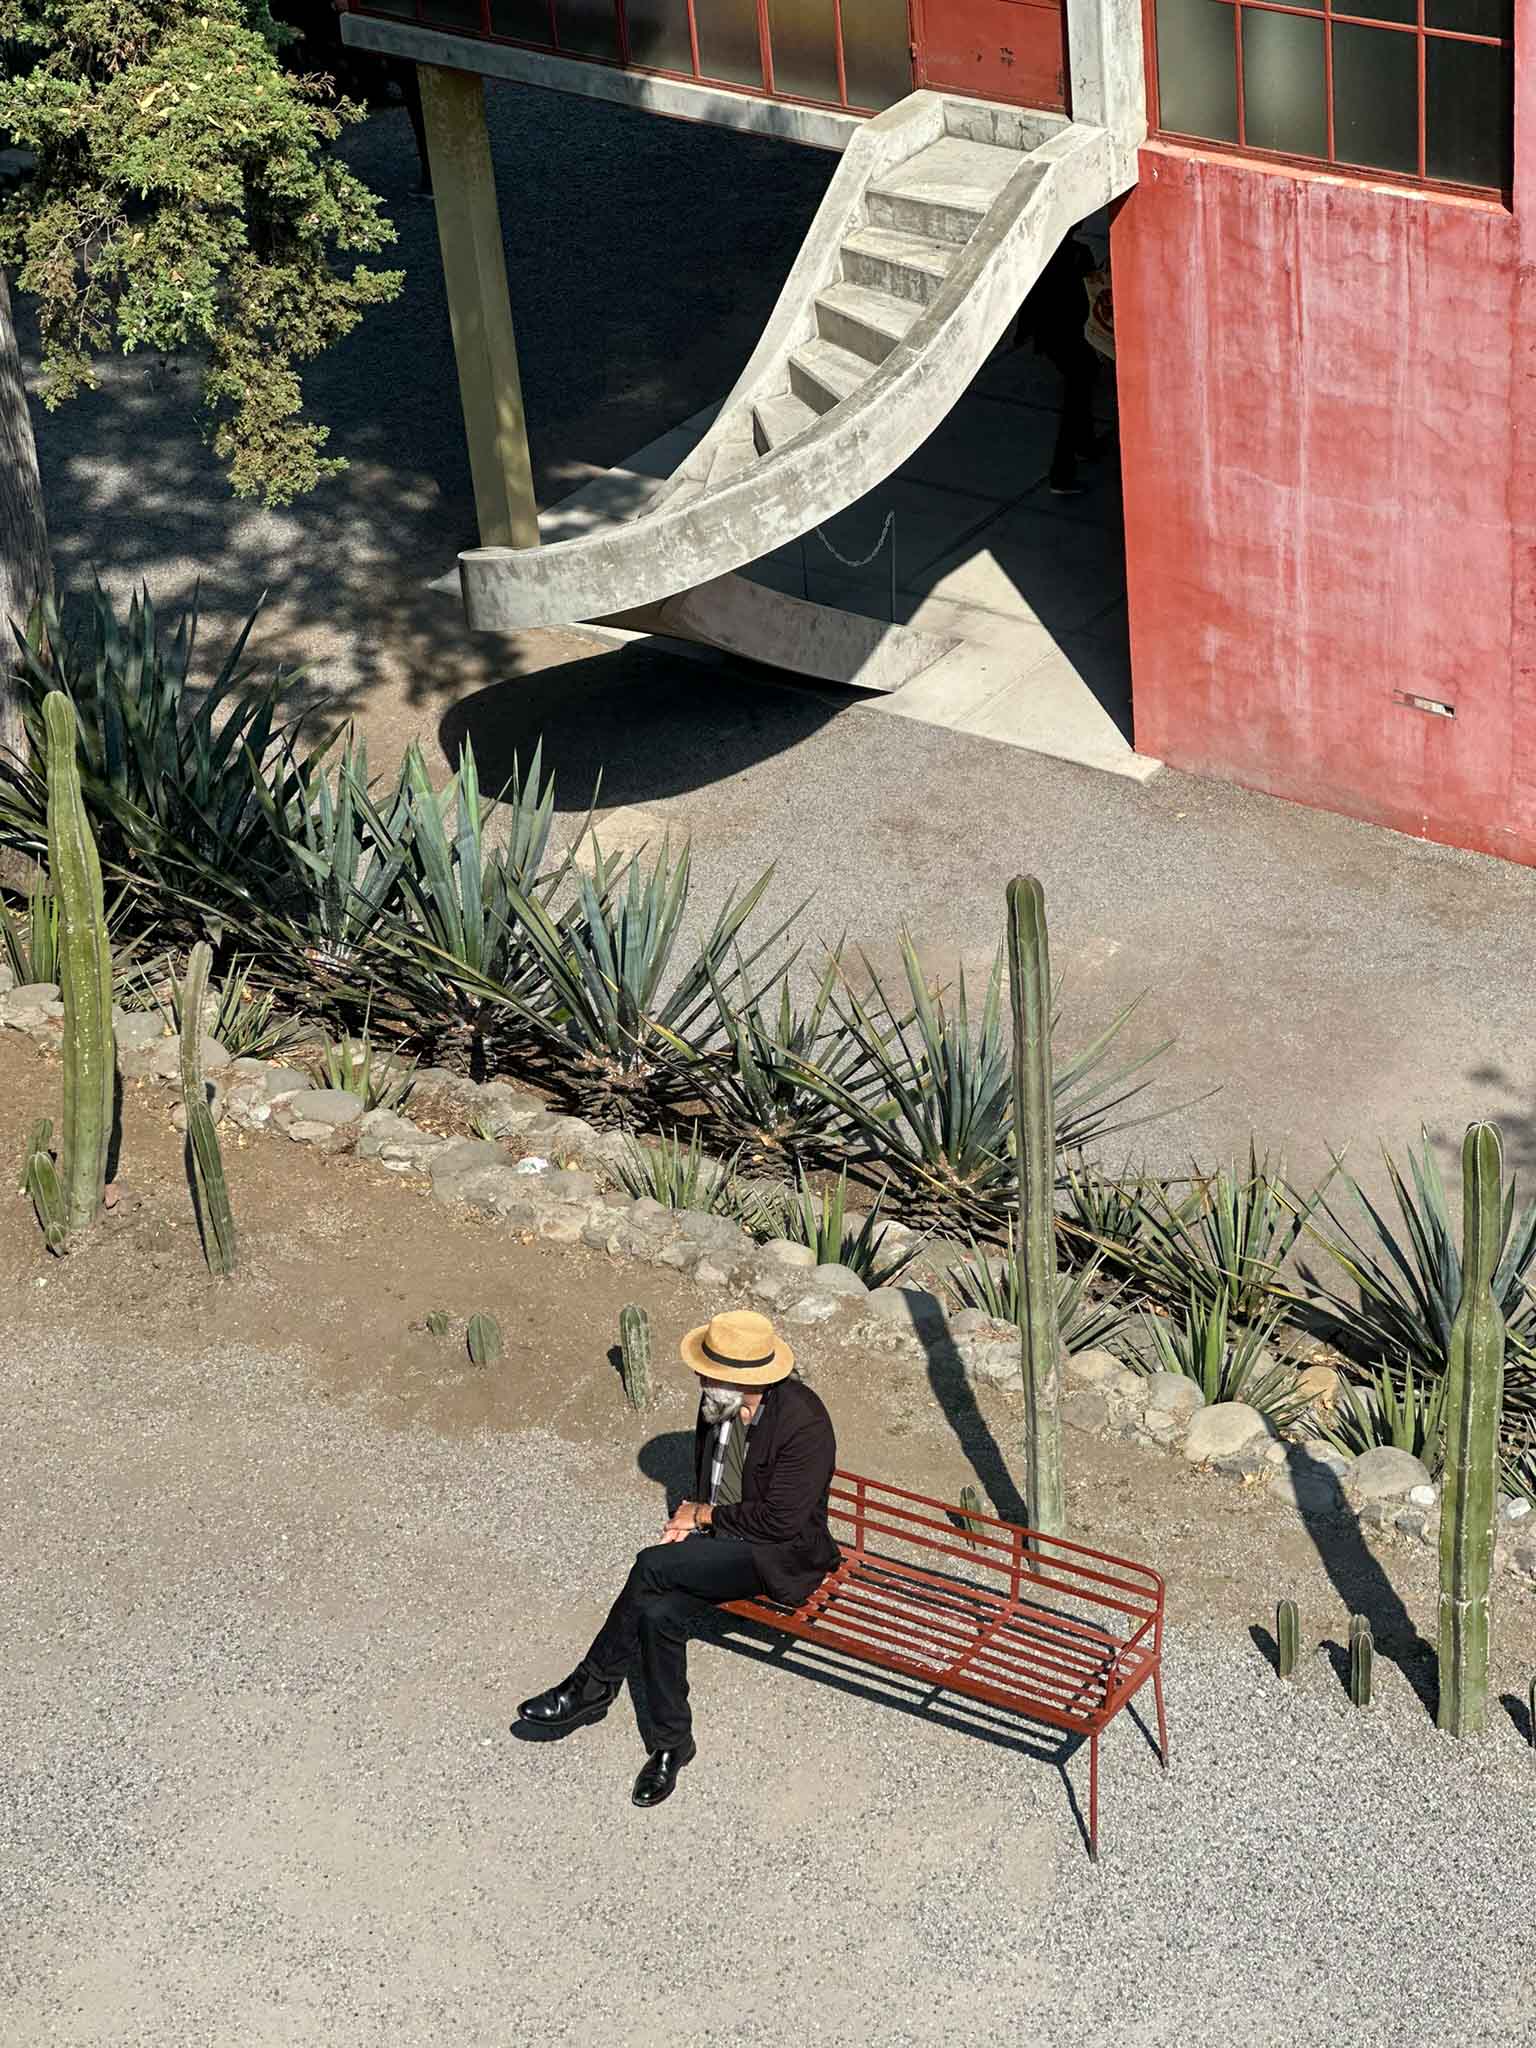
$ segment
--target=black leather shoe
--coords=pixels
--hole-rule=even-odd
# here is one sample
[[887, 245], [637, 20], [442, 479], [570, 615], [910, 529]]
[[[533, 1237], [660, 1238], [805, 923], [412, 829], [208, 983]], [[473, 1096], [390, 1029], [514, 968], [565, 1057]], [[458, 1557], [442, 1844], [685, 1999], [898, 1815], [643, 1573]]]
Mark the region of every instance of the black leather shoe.
[[683, 1748], [661, 1748], [651, 1753], [636, 1778], [632, 1794], [633, 1804], [643, 1808], [655, 1807], [669, 1797], [674, 1789], [678, 1772], [697, 1755], [696, 1745], [690, 1740]]
[[619, 1691], [622, 1681], [603, 1681], [579, 1669], [558, 1685], [521, 1703], [516, 1710], [519, 1719], [550, 1729], [568, 1729], [599, 1720], [605, 1715]]

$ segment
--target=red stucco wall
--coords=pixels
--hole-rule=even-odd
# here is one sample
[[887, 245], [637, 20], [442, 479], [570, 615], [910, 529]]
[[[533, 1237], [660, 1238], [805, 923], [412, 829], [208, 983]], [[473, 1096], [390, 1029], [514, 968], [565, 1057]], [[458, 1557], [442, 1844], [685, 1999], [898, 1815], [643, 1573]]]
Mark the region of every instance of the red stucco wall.
[[[1514, 210], [1152, 144], [1112, 233], [1136, 745], [1174, 765], [1423, 835], [1536, 864], [1536, 297], [1519, 159]], [[1453, 720], [1393, 701], [1397, 690], [1455, 705]], [[1534, 132], [1517, 105], [1517, 149]]]

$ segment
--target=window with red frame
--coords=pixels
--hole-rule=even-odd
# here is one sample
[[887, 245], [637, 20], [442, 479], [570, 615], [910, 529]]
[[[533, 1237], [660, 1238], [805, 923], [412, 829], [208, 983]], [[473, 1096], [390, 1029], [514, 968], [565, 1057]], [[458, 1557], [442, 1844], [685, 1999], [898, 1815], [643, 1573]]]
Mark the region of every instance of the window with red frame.
[[1158, 129], [1160, 133], [1232, 144], [1253, 151], [1478, 190], [1505, 191], [1510, 184], [1512, 140], [1512, 0], [1265, 0], [1154, 0]]

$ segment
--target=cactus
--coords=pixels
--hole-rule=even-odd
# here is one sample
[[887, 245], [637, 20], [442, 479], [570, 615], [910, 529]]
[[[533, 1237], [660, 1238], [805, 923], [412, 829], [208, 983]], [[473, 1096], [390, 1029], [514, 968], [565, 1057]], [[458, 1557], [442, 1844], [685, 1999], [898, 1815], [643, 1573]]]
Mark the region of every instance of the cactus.
[[492, 1315], [477, 1312], [469, 1321], [467, 1329], [467, 1343], [469, 1358], [477, 1365], [493, 1365], [502, 1354], [502, 1334], [498, 1323]]
[[47, 1248], [55, 1253], [63, 1249], [66, 1234], [63, 1198], [51, 1150], [53, 1126], [51, 1119], [43, 1118], [35, 1124], [29, 1136], [23, 1162], [20, 1190], [31, 1199]]
[[960, 1527], [973, 1548], [978, 1546], [977, 1539], [982, 1532], [982, 1522], [978, 1518], [986, 1515], [986, 1504], [979, 1490], [970, 1484], [961, 1489], [959, 1500], [960, 1514], [957, 1519]]
[[1468, 1127], [1462, 1150], [1463, 1200], [1462, 1294], [1451, 1329], [1445, 1407], [1445, 1451], [1440, 1550], [1438, 1727], [1459, 1737], [1482, 1731], [1486, 1723], [1490, 1580], [1499, 1479], [1499, 1437], [1506, 1328], [1492, 1286], [1507, 1226], [1501, 1139], [1496, 1126], [1479, 1122]]
[[425, 1325], [427, 1332], [435, 1337], [443, 1337], [449, 1334], [451, 1326], [451, 1318], [446, 1310], [437, 1309], [428, 1312], [425, 1318]]
[[645, 1309], [635, 1305], [627, 1305], [621, 1309], [619, 1320], [619, 1344], [621, 1359], [621, 1376], [625, 1394], [631, 1407], [638, 1411], [645, 1409], [650, 1403], [650, 1381], [651, 1335], [649, 1319]]
[[1276, 1633], [1279, 1677], [1289, 1679], [1295, 1672], [1299, 1655], [1300, 1623], [1298, 1604], [1293, 1600], [1285, 1599], [1278, 1603], [1277, 1610]]
[[1042, 887], [1033, 878], [1015, 878], [1007, 888], [1009, 969], [1013, 1014], [1013, 1111], [1020, 1219], [1019, 1296], [1018, 1316], [1026, 1410], [1025, 1480], [1031, 1525], [1047, 1535], [1061, 1535], [1065, 1525], [1060, 1416], [1060, 1348], [1057, 1307], [1054, 1210], [1056, 1145], [1051, 1052], [1051, 987], [1047, 928]]
[[1536, 1750], [1536, 1679], [1532, 1679], [1528, 1690], [1527, 1703], [1528, 1714], [1527, 1725], [1527, 1736], [1532, 1748]]
[[60, 1177], [65, 1231], [69, 1237], [89, 1229], [102, 1209], [113, 1120], [115, 1055], [112, 1021], [112, 967], [99, 858], [84, 807], [76, 751], [76, 720], [71, 700], [58, 691], [48, 693], [43, 706], [47, 746], [47, 818], [50, 876], [59, 908], [59, 972], [64, 1011], [63, 1055], [64, 1073]]
[[201, 1055], [204, 1007], [212, 959], [211, 946], [201, 941], [192, 948], [182, 996], [180, 1046], [181, 1083], [186, 1122], [188, 1172], [196, 1201], [205, 1256], [210, 1271], [220, 1276], [233, 1272], [236, 1254], [235, 1231], [218, 1137], [208, 1101]]
[[1367, 1617], [1360, 1615], [1351, 1615], [1349, 1630], [1349, 1692], [1352, 1703], [1358, 1707], [1367, 1707], [1371, 1704], [1374, 1646], [1372, 1632]]

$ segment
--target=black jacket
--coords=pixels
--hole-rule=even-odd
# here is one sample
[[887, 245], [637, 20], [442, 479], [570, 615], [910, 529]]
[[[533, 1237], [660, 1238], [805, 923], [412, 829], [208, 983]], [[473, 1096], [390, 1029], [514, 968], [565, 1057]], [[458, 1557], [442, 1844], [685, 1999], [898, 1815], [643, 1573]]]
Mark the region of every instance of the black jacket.
[[[832, 1421], [821, 1399], [803, 1382], [789, 1378], [769, 1387], [747, 1437], [740, 1503], [717, 1509], [711, 1524], [721, 1535], [748, 1541], [769, 1598], [789, 1606], [798, 1606], [841, 1558], [827, 1523], [827, 1499], [837, 1454]], [[696, 1431], [696, 1499], [707, 1502], [717, 1431], [703, 1419], [702, 1404]]]

